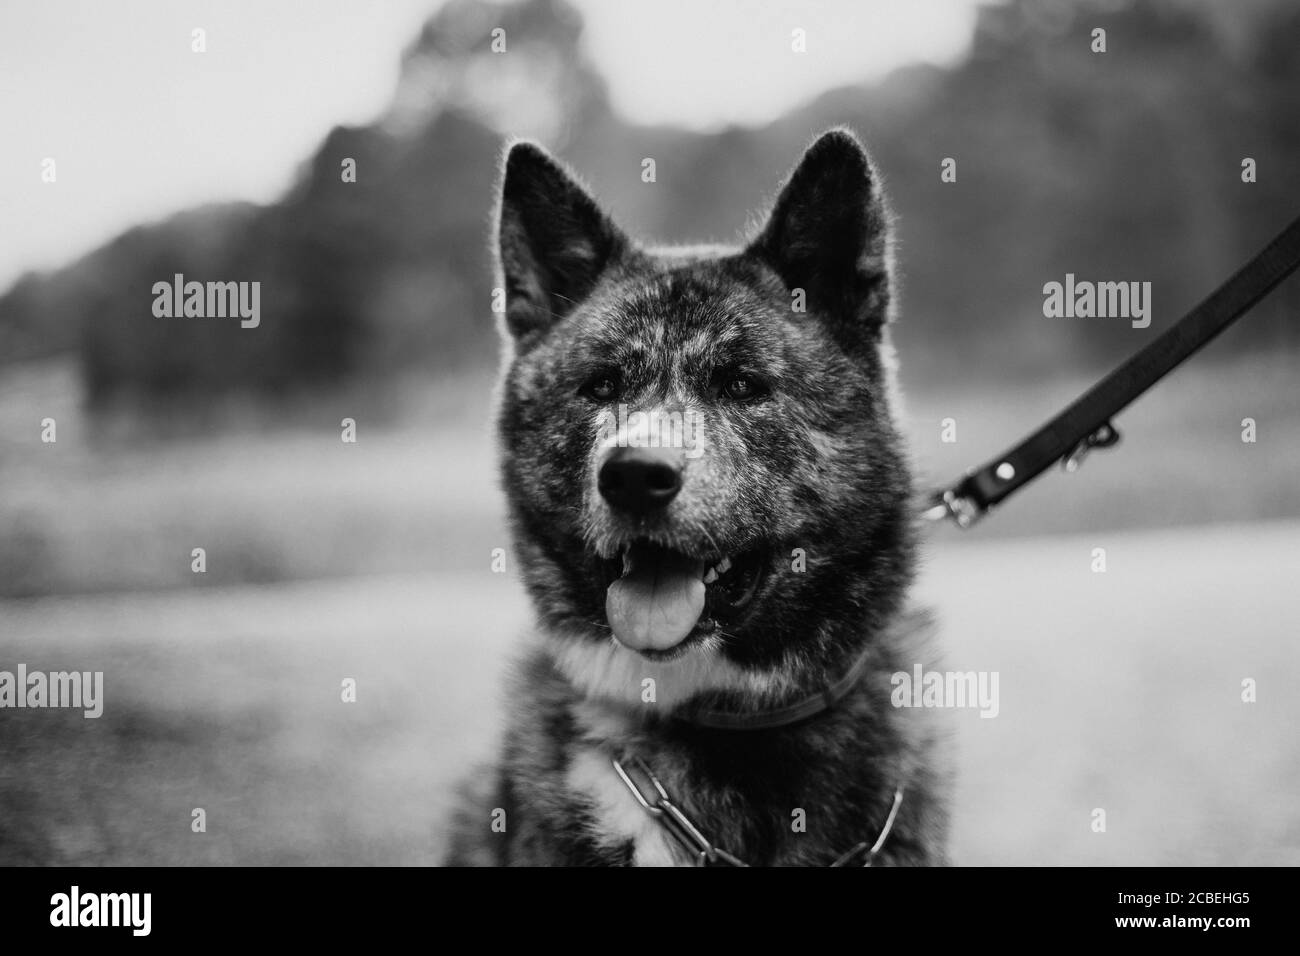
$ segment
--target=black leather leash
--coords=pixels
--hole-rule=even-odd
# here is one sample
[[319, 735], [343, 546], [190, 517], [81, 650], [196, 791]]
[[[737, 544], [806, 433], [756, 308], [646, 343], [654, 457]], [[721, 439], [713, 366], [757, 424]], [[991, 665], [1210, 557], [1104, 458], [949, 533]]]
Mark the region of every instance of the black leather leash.
[[1300, 265], [1300, 221], [1299, 217], [1235, 274], [1173, 326], [1109, 374], [1076, 401], [1012, 449], [965, 474], [958, 482], [931, 495], [924, 516], [934, 520], [950, 517], [962, 528], [968, 528], [995, 506], [1060, 460], [1067, 471], [1074, 471], [1090, 449], [1113, 446], [1121, 437], [1110, 419], [1249, 310]]

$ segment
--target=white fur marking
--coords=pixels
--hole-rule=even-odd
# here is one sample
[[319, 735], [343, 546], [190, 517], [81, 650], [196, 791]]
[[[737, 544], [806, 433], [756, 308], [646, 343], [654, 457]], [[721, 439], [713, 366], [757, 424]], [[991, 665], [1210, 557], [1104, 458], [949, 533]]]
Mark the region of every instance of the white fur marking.
[[[733, 690], [766, 697], [782, 690], [778, 681], [769, 674], [746, 671], [728, 661], [715, 651], [699, 649], [669, 662], [649, 661], [611, 639], [607, 644], [596, 645], [587, 640], [548, 635], [548, 644], [557, 667], [583, 693], [649, 711], [658, 708], [673, 708], [706, 691]], [[643, 680], [654, 678], [656, 703], [643, 703], [642, 698]]]
[[638, 866], [674, 866], [678, 864], [667, 835], [656, 821], [641, 807], [613, 769], [609, 756], [599, 748], [585, 748], [573, 757], [567, 772], [566, 781], [570, 788], [590, 800], [595, 820], [593, 835], [599, 844], [616, 848], [629, 840], [634, 846], [633, 863]]

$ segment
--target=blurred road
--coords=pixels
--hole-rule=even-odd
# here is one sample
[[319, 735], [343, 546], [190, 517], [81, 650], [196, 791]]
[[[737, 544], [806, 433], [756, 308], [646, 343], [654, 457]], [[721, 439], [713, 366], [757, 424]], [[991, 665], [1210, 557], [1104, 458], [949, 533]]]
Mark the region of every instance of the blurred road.
[[[84, 864], [420, 864], [437, 859], [450, 787], [490, 745], [497, 725], [499, 673], [528, 616], [519, 585], [511, 576], [482, 572], [0, 602], [0, 668], [104, 670], [107, 707], [98, 721], [59, 711], [0, 711], [0, 863]], [[1002, 710], [995, 720], [957, 714], [961, 769], [954, 838], [954, 858], [961, 864], [1300, 864], [1300, 722], [1297, 567], [1300, 522], [1029, 539], [941, 538], [933, 541], [919, 593], [940, 612], [950, 668], [999, 671]], [[1240, 680], [1258, 680], [1258, 703], [1240, 702]], [[340, 703], [340, 681], [358, 680], [357, 704]], [[207, 811], [207, 834], [190, 833], [191, 809]], [[1107, 810], [1105, 835], [1088, 827], [1095, 806]], [[1107, 550], [1107, 573], [1090, 571], [1095, 546]]]

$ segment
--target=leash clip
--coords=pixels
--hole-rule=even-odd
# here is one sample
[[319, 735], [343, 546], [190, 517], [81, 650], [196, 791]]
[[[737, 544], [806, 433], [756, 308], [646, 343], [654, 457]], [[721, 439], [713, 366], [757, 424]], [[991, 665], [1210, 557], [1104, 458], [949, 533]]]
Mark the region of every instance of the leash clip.
[[972, 499], [950, 488], [933, 496], [931, 505], [921, 516], [927, 520], [936, 521], [950, 518], [963, 530], [970, 527], [983, 516], [984, 512]]
[[1078, 443], [1074, 447], [1062, 460], [1063, 469], [1068, 473], [1072, 473], [1078, 470], [1087, 454], [1094, 448], [1108, 448], [1116, 444], [1120, 439], [1120, 434], [1111, 422], [1107, 421], [1100, 426]]

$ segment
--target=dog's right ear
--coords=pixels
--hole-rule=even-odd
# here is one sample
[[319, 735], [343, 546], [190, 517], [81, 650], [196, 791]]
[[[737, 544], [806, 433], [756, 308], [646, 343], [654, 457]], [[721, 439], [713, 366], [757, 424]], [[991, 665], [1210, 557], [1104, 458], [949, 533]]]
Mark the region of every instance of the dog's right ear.
[[504, 280], [506, 327], [516, 342], [537, 336], [574, 309], [592, 290], [602, 273], [627, 249], [627, 240], [582, 186], [552, 157], [536, 143], [520, 141], [511, 146], [505, 158], [497, 223], [498, 275]]

